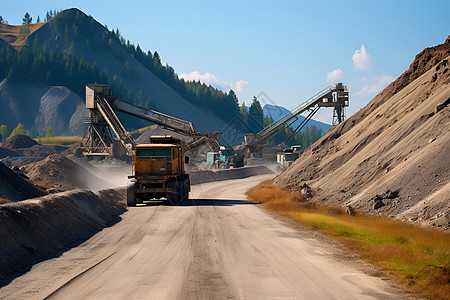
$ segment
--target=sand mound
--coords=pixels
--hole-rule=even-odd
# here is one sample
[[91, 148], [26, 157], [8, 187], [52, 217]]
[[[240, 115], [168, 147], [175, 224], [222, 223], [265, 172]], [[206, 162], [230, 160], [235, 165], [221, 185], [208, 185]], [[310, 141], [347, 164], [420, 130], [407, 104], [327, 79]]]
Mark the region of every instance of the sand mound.
[[107, 182], [94, 175], [83, 167], [69, 159], [58, 154], [52, 154], [45, 159], [36, 163], [32, 163], [24, 166], [25, 172], [29, 178], [40, 185], [50, 188], [55, 188], [58, 190], [68, 190], [76, 188], [81, 188], [94, 190], [108, 186]]
[[330, 130], [318, 141], [304, 152], [294, 165], [273, 180], [276, 184], [296, 190], [305, 182], [312, 188], [314, 200], [336, 204], [347, 205], [376, 214], [381, 214], [420, 222], [447, 230], [449, 226], [448, 187], [450, 179], [450, 114], [449, 110], [450, 98], [450, 38], [445, 44], [426, 49], [419, 54], [408, 70], [379, 94], [363, 109], [335, 128]]
[[10, 169], [0, 162], [0, 203], [4, 202], [13, 201], [17, 201], [43, 196], [48, 193], [42, 189], [31, 182]]
[[0, 239], [2, 243], [0, 250], [0, 287], [9, 282], [15, 277], [25, 272], [34, 264], [45, 259], [51, 258], [77, 243], [81, 243], [95, 233], [119, 220], [119, 215], [126, 210], [124, 204], [125, 190], [102, 190], [95, 193], [81, 190], [75, 190], [19, 202], [0, 205]]
[[25, 135], [16, 135], [12, 137], [11, 137], [5, 142], [2, 145], [3, 148], [12, 149], [27, 148], [31, 147], [35, 145], [39, 145], [40, 144], [31, 138]]

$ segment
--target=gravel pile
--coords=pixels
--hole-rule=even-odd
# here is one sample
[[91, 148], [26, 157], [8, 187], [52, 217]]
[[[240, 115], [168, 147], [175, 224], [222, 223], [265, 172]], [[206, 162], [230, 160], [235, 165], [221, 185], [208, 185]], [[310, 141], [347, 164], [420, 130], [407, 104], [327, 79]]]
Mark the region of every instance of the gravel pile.
[[37, 186], [32, 182], [25, 177], [18, 174], [10, 169], [0, 162], [0, 203], [3, 203], [13, 201], [19, 201], [23, 200], [42, 196], [48, 194], [45, 190]]
[[40, 144], [28, 136], [24, 135], [16, 135], [14, 136], [9, 138], [6, 142], [2, 143], [2, 148], [12, 149], [27, 148], [31, 147], [35, 145], [39, 145]]
[[108, 183], [104, 180], [99, 178], [83, 167], [71, 160], [58, 154], [52, 154], [43, 160], [35, 163], [28, 164], [23, 167], [27, 176], [36, 183], [47, 188], [52, 188], [58, 191], [64, 191], [79, 188], [94, 190], [108, 186]]

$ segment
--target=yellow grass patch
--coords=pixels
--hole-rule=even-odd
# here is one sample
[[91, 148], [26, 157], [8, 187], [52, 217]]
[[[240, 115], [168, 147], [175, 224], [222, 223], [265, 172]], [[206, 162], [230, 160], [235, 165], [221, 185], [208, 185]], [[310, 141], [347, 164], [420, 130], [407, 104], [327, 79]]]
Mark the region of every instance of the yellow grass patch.
[[13, 201], [7, 200], [9, 199], [1, 198], [0, 196], [0, 204], [10, 203]]
[[25, 41], [28, 37], [31, 34], [41, 27], [44, 23], [39, 23], [35, 24], [31, 24], [16, 26], [14, 25], [0, 24], [0, 38], [10, 43], [13, 47], [17, 49], [21, 47], [25, 44]]
[[35, 140], [39, 143], [42, 144], [63, 145], [71, 145], [75, 143], [79, 142], [83, 139], [82, 138], [78, 136], [57, 136], [55, 137], [36, 138]]
[[301, 194], [273, 186], [269, 180], [248, 191], [247, 196], [251, 201], [259, 203], [266, 209], [290, 218], [298, 222], [307, 228], [315, 230], [340, 241], [350, 251], [359, 255], [368, 262], [381, 268], [388, 273], [393, 275], [399, 283], [406, 285], [412, 290], [436, 299], [447, 299], [450, 294], [450, 234], [426, 228], [385, 217], [369, 216], [359, 212], [354, 216], [346, 214], [343, 208], [314, 203], [306, 201]]

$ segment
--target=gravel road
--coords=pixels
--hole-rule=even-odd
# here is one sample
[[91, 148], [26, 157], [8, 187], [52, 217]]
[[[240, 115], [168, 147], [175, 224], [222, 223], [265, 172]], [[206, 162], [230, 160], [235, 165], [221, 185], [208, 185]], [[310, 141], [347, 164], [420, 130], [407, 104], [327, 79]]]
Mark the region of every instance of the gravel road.
[[17, 299], [154, 299], [368, 299], [399, 299], [405, 295], [381, 278], [368, 275], [364, 270], [368, 267], [345, 254], [332, 242], [309, 231], [303, 230], [278, 217], [270, 215], [245, 199], [244, 193], [248, 188], [274, 175], [263, 175], [242, 179], [207, 183], [193, 186], [192, 198], [181, 206], [173, 207], [156, 204], [132, 208], [122, 215], [122, 221], [98, 233], [79, 246], [68, 251], [56, 258], [39, 263], [28, 272], [0, 290], [0, 298]]

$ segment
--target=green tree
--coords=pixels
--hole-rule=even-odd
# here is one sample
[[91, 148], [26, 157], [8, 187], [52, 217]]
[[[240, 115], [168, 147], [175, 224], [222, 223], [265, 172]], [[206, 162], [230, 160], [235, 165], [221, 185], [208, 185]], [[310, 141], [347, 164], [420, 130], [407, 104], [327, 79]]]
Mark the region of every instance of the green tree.
[[49, 127], [46, 132], [46, 137], [54, 137], [55, 135], [54, 129], [51, 127]]
[[0, 24], [8, 24], [8, 23], [1, 15], [0, 18]]
[[253, 99], [252, 103], [250, 107], [248, 117], [247, 124], [251, 130], [255, 133], [256, 133], [263, 129], [263, 126], [264, 116], [262, 107], [256, 96], [254, 96]]
[[306, 149], [311, 144], [310, 137], [310, 130], [308, 126], [306, 126], [303, 132], [302, 136], [302, 140], [301, 145], [303, 149]]
[[3, 142], [5, 142], [9, 135], [9, 133], [6, 125], [1, 125], [0, 127], [0, 131], [1, 137]]
[[45, 22], [50, 21], [51, 17], [52, 19], [51, 11], [49, 11], [51, 12], [47, 11], [46, 16], [44, 20]]
[[24, 25], [27, 24], [31, 24], [32, 20], [32, 18], [28, 12], [26, 12], [26, 13], [23, 19], [22, 18], [23, 22], [22, 24]]
[[272, 117], [273, 116], [265, 116], [264, 119], [263, 126], [264, 128], [272, 124], [274, 121]]
[[240, 109], [240, 113], [243, 121], [246, 122], [246, 121], [248, 117], [248, 113], [247, 108], [245, 102], [243, 102], [239, 109]]
[[18, 125], [14, 129], [11, 134], [10, 137], [12, 137], [16, 135], [25, 135], [26, 133], [26, 131], [23, 125], [24, 124], [18, 123]]
[[36, 23], [40, 23], [41, 22], [40, 19], [39, 15], [38, 15]]

